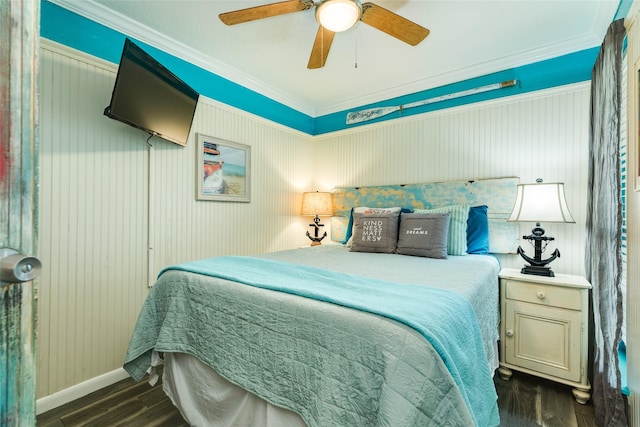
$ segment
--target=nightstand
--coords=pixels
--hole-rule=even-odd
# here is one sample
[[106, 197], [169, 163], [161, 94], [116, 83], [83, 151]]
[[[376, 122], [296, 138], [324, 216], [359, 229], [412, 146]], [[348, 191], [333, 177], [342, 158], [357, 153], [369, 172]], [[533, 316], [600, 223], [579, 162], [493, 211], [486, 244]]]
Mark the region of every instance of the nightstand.
[[591, 285], [584, 277], [571, 275], [556, 274], [556, 277], [546, 277], [520, 273], [519, 269], [503, 268], [500, 273], [500, 297], [501, 315], [500, 338], [500, 366], [498, 370], [502, 379], [507, 380], [512, 376], [512, 369], [572, 386], [573, 395], [579, 403], [584, 404], [589, 400], [591, 388], [588, 379], [587, 367], [588, 355], [588, 330], [589, 292]]

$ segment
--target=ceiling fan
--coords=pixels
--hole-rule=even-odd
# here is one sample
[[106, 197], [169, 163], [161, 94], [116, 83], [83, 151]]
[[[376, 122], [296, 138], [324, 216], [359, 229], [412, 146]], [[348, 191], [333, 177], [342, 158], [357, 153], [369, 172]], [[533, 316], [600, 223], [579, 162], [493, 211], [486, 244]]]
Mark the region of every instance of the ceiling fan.
[[429, 30], [382, 7], [369, 2], [362, 3], [358, 0], [324, 0], [316, 4], [313, 0], [289, 0], [223, 13], [219, 15], [220, 20], [227, 25], [232, 25], [306, 10], [316, 7], [315, 15], [319, 26], [308, 64], [309, 69], [321, 68], [325, 65], [335, 33], [347, 30], [360, 21], [388, 34], [393, 37], [413, 46], [417, 45], [429, 35]]

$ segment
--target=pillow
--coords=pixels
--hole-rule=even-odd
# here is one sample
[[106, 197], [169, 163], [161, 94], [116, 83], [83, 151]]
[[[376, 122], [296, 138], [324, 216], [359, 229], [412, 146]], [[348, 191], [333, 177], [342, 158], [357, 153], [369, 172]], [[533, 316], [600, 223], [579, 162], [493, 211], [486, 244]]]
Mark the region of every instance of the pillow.
[[469, 207], [469, 211], [467, 225], [467, 254], [490, 254], [489, 236], [488, 209], [486, 205]]
[[400, 217], [400, 223], [396, 253], [405, 255], [409, 255], [441, 259], [447, 259], [448, 235], [450, 217], [450, 213], [420, 214], [407, 214], [403, 213]]
[[402, 209], [399, 207], [382, 208], [360, 207], [353, 207], [351, 210], [349, 220], [346, 231], [345, 235], [345, 239], [342, 243], [348, 245], [349, 239], [351, 238], [353, 231], [354, 213], [370, 214], [373, 213], [399, 213]]
[[358, 213], [354, 213], [353, 239], [352, 240], [351, 251], [358, 252], [392, 253], [395, 252], [398, 235], [398, 223], [399, 213], [372, 213], [368, 214]]
[[431, 209], [418, 209], [414, 210], [414, 213], [450, 213], [450, 219], [448, 241], [448, 255], [465, 255], [467, 251], [467, 224], [469, 209], [469, 205], [452, 205], [443, 207]]

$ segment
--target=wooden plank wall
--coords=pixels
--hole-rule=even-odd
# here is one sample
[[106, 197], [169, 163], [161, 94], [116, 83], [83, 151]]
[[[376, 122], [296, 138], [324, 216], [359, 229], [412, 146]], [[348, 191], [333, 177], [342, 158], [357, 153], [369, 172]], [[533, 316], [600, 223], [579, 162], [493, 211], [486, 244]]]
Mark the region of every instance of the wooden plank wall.
[[[430, 113], [320, 137], [315, 145], [317, 155], [328, 159], [313, 177], [318, 184], [330, 189], [337, 186], [349, 187], [481, 179], [513, 176], [520, 178], [520, 183], [533, 183], [539, 177], [548, 182], [564, 182], [567, 202], [576, 224], [543, 224], [547, 234], [557, 239], [549, 247], [549, 254], [557, 246], [562, 256], [551, 264], [554, 271], [570, 274], [584, 274], [584, 256], [586, 207], [589, 100], [589, 83], [582, 83], [549, 90]], [[504, 267], [518, 267], [524, 264], [518, 255], [500, 255]], [[529, 235], [534, 223], [521, 223], [520, 235]], [[528, 254], [532, 250], [528, 242], [519, 242]]]
[[113, 65], [99, 62], [86, 62], [69, 52], [56, 52], [43, 46], [41, 54], [40, 199], [40, 244], [42, 261], [45, 266], [39, 288], [38, 327], [38, 396], [47, 395], [117, 368], [126, 344], [124, 338], [130, 330], [145, 295], [146, 281], [146, 197], [146, 145], [144, 135], [114, 125], [101, 113], [109, 101], [115, 75]]
[[[6, 247], [30, 255], [37, 254], [37, 160], [37, 90], [40, 2], [31, 0], [19, 1], [1, 1], [0, 6], [0, 98], [0, 248]], [[0, 284], [0, 425], [5, 426], [35, 425], [35, 302], [32, 282], [18, 284]]]
[[[310, 137], [204, 99], [199, 103], [187, 148], [156, 138], [147, 141], [147, 133], [105, 117], [102, 113], [109, 102], [118, 66], [44, 40], [41, 56], [41, 110], [40, 236], [41, 256], [45, 267], [39, 288], [38, 398], [50, 397], [54, 403], [91, 389], [93, 380], [121, 368], [131, 332], [149, 287], [162, 267], [188, 260], [228, 254], [246, 254], [293, 248], [305, 243], [306, 219], [298, 215], [302, 192], [310, 189], [313, 162]], [[196, 170], [195, 131], [248, 145], [252, 148], [252, 203], [196, 201]]]
[[[569, 207], [578, 224], [556, 224], [546, 227], [548, 235], [555, 236], [563, 257], [553, 263], [557, 272], [580, 274], [583, 269], [589, 93], [587, 83], [403, 119], [312, 138], [205, 99], [198, 107], [192, 131], [252, 146], [252, 203], [195, 202], [196, 154], [193, 134], [186, 149], [152, 138], [153, 149], [147, 146], [145, 133], [102, 116], [102, 111], [108, 103], [117, 67], [49, 43], [42, 50], [41, 97], [41, 255], [47, 267], [40, 284], [38, 370], [38, 397], [48, 397], [120, 368], [128, 339], [149, 284], [163, 266], [188, 260], [226, 254], [245, 254], [291, 248], [308, 243], [305, 233], [309, 219], [298, 216], [302, 191], [327, 190], [340, 186], [384, 185], [518, 176], [522, 182], [534, 182], [537, 177], [565, 182]], [[514, 256], [503, 265], [522, 263]], [[531, 224], [520, 227], [523, 234], [530, 233]]]

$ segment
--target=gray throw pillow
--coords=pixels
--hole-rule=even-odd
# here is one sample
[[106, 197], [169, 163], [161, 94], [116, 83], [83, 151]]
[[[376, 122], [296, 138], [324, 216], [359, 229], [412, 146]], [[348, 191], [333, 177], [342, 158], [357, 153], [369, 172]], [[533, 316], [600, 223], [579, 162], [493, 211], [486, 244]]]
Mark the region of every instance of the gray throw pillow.
[[406, 255], [418, 256], [441, 259], [447, 259], [447, 247], [450, 218], [450, 213], [419, 214], [407, 213], [401, 213], [396, 253]]
[[354, 218], [353, 237], [351, 251], [360, 252], [393, 253], [396, 248], [398, 233], [398, 223], [399, 213], [376, 213], [364, 214], [354, 213]]

